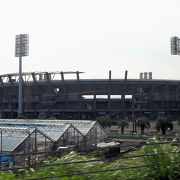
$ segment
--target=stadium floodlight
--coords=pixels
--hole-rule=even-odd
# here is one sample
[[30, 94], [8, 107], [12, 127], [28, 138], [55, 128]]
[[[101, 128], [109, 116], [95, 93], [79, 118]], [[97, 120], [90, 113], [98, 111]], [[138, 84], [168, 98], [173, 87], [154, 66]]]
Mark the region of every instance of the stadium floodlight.
[[28, 56], [29, 52], [29, 35], [27, 34], [19, 34], [21, 35], [16, 35], [15, 46], [15, 57], [19, 57], [19, 84], [18, 101], [18, 116], [20, 117], [22, 114], [22, 57], [24, 56]]
[[178, 36], [173, 36], [171, 39], [171, 54], [174, 55], [180, 55], [180, 38], [176, 37]]
[[21, 35], [16, 35], [16, 39], [15, 50], [15, 57], [19, 57], [28, 56], [29, 52], [29, 35], [27, 34], [19, 34]]

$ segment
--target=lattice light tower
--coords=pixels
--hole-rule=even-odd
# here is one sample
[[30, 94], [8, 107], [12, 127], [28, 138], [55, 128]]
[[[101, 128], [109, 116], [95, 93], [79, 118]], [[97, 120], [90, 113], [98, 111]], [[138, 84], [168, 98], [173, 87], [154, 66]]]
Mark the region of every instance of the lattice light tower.
[[22, 57], [24, 56], [28, 56], [29, 52], [29, 35], [27, 34], [19, 34], [21, 35], [16, 35], [15, 48], [15, 57], [19, 57], [19, 84], [18, 101], [18, 115], [19, 117], [23, 114], [22, 105], [23, 107], [22, 101], [23, 103], [22, 99], [23, 95], [22, 97]]
[[171, 54], [174, 55], [180, 55], [180, 38], [176, 36], [173, 36], [171, 39]]

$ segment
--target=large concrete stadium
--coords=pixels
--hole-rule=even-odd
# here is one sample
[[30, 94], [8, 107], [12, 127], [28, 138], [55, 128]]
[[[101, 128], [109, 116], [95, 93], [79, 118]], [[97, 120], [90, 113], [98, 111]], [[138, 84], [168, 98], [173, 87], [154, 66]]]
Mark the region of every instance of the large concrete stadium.
[[[152, 119], [153, 119], [162, 114], [169, 115], [176, 117], [180, 115], [180, 80], [174, 80], [144, 79], [127, 79], [127, 72], [124, 79], [112, 79], [110, 70], [108, 79], [80, 79], [80, 75], [82, 72], [77, 71], [75, 72], [37, 72], [23, 73], [23, 115], [29, 118], [44, 118], [55, 117], [58, 119], [94, 119], [98, 116], [107, 114], [111, 116], [112, 118], [117, 119], [125, 118], [131, 120], [131, 119], [140, 115], [145, 115]], [[18, 73], [1, 75], [0, 76], [0, 118], [16, 118], [18, 115]], [[69, 74], [74, 74], [74, 79], [67, 79], [65, 76]]]

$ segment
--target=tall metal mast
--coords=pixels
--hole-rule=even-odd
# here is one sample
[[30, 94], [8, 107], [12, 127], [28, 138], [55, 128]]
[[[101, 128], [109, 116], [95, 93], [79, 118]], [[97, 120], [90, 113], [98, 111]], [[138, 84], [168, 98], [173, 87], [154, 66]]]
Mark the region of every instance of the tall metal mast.
[[16, 35], [15, 53], [15, 57], [19, 57], [19, 83], [18, 100], [18, 117], [20, 117], [23, 113], [23, 90], [22, 86], [23, 82], [22, 75], [22, 57], [24, 56], [28, 56], [29, 52], [29, 35], [27, 34], [19, 34], [21, 35]]

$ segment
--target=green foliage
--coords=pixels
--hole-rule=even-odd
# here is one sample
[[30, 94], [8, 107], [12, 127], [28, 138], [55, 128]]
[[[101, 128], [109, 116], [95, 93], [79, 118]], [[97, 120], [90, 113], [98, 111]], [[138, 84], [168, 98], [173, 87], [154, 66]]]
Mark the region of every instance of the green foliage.
[[136, 120], [138, 128], [139, 126], [141, 130], [141, 134], [144, 134], [144, 130], [145, 128], [149, 128], [150, 127], [150, 123], [147, 118], [146, 116], [140, 116], [142, 117], [138, 117]]
[[47, 118], [47, 120], [57, 120], [57, 118], [55, 117], [51, 117]]
[[178, 125], [180, 125], [180, 117], [178, 117], [177, 120]]
[[12, 180], [16, 179], [15, 176], [16, 176], [13, 172], [9, 171], [7, 172], [0, 172], [0, 180]]
[[16, 118], [19, 119], [27, 119], [27, 117], [23, 115], [20, 115]]
[[[131, 180], [135, 180], [139, 179], [144, 180], [175, 180], [180, 179], [180, 147], [172, 144], [154, 144], [159, 142], [159, 141], [155, 139], [151, 139], [148, 143], [152, 145], [146, 145], [138, 152], [141, 154], [146, 154], [150, 156], [146, 156], [142, 157], [142, 162], [141, 166], [142, 165], [148, 166], [147, 167], [135, 169], [130, 169], [124, 170], [119, 172], [119, 180], [127, 180], [125, 179]], [[135, 158], [134, 161], [135, 163], [137, 158]]]
[[[144, 147], [142, 151], [145, 154], [154, 154], [154, 156], [148, 156], [143, 158], [144, 164], [147, 165], [156, 165], [145, 169], [145, 171], [142, 175], [142, 177], [144, 173], [144, 179], [151, 180], [151, 179], [158, 180], [173, 180], [180, 179], [180, 148], [179, 146], [175, 146], [171, 144], [152, 144], [154, 145], [144, 146]], [[148, 142], [151, 143], [157, 143], [158, 141], [154, 139]]]
[[[150, 145], [143, 146], [139, 151], [129, 153], [128, 156], [146, 154], [150, 156], [133, 158], [129, 159], [122, 159], [111, 161], [97, 161], [85, 163], [75, 163], [63, 165], [59, 165], [46, 167], [41, 167], [34, 169], [33, 168], [26, 170], [19, 170], [16, 174], [10, 171], [6, 172], [0, 172], [0, 180], [12, 180], [16, 179], [19, 180], [26, 179], [41, 178], [49, 176], [58, 176], [66, 174], [70, 174], [84, 172], [92, 172], [100, 170], [115, 169], [125, 167], [144, 165], [151, 166], [149, 167], [134, 169], [130, 169], [114, 171], [92, 174], [78, 175], [69, 177], [59, 178], [52, 178], [50, 179], [75, 180], [128, 180], [139, 180], [137, 179], [146, 180], [175, 180], [180, 179], [180, 147], [173, 144], [154, 144], [160, 141], [152, 139], [148, 142]], [[97, 159], [90, 156], [80, 155], [74, 152], [69, 153], [60, 158], [54, 158], [52, 157], [45, 161], [44, 164], [49, 164], [66, 162], [94, 160]]]
[[159, 132], [161, 129], [162, 134], [166, 134], [166, 132], [168, 129], [169, 128], [172, 132], [173, 128], [173, 124], [171, 119], [168, 115], [168, 117], [161, 117], [157, 118], [156, 123], [156, 127]]
[[103, 115], [105, 116], [100, 116], [96, 118], [96, 121], [102, 125], [102, 127], [106, 128], [107, 127], [111, 127], [111, 122], [112, 124], [111, 119], [109, 115]]
[[117, 123], [119, 129], [120, 127], [121, 129], [121, 134], [125, 133], [124, 132], [124, 128], [129, 126], [129, 124], [127, 120], [122, 120], [118, 121], [118, 125]]
[[[97, 170], [110, 169], [112, 168], [112, 166], [107, 164], [107, 163], [100, 161], [96, 162], [80, 163], [76, 164], [62, 165], [57, 166], [45, 167], [35, 169], [31, 169], [28, 171], [24, 171], [24, 173], [16, 177], [18, 179], [38, 178], [42, 177], [51, 176], [58, 176], [66, 174], [71, 174], [80, 172], [97, 171]], [[55, 178], [53, 179], [57, 179], [70, 180], [68, 179], [75, 180], [89, 180], [93, 179], [102, 180], [110, 179], [114, 180], [117, 179], [117, 172], [115, 171], [116, 172], [111, 172], [92, 174], [82, 175], [78, 176], [78, 175], [70, 177], [59, 178]], [[61, 162], [84, 161], [91, 159], [91, 160], [94, 158], [90, 157], [89, 158], [86, 156], [81, 156], [76, 153], [71, 153], [69, 154], [64, 156], [58, 159], [52, 159], [46, 162], [46, 164], [49, 164]]]

